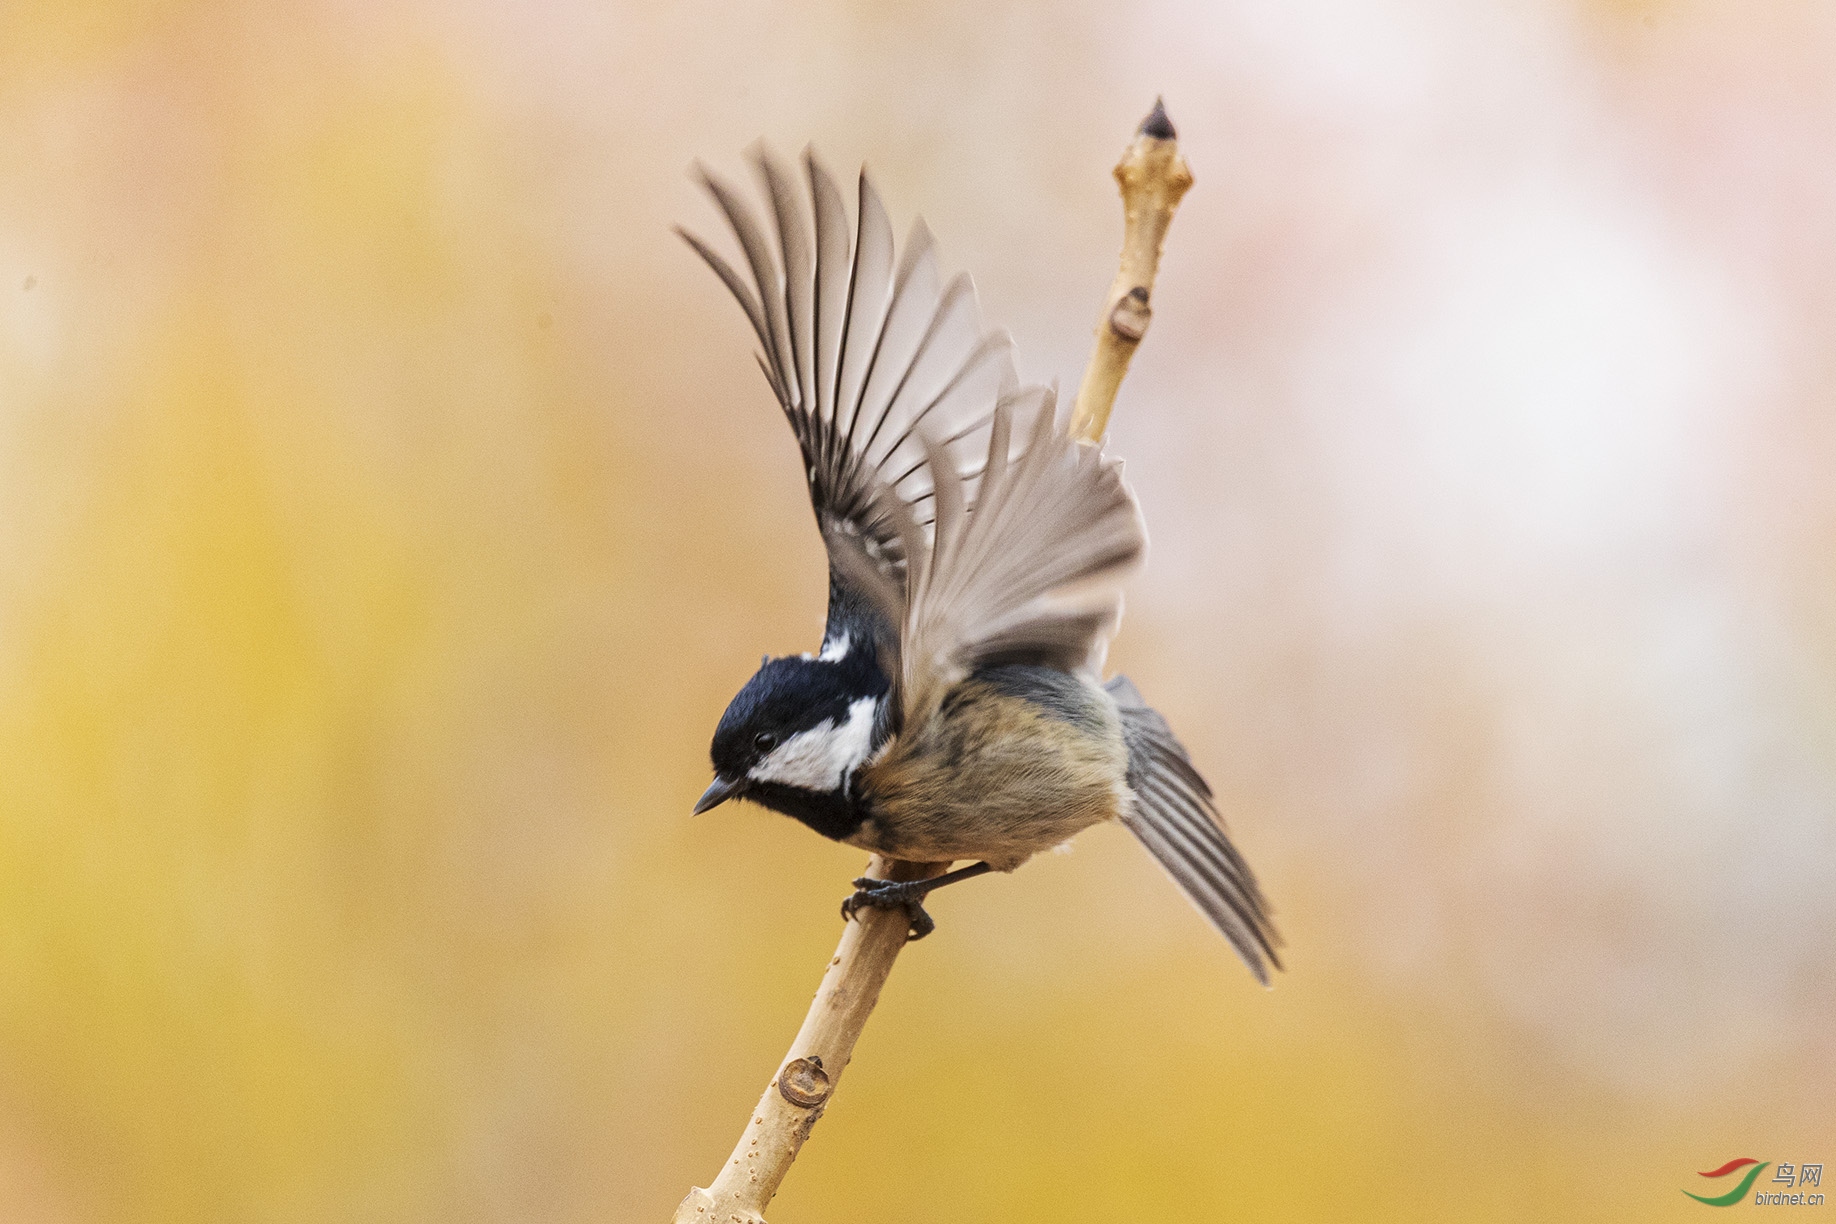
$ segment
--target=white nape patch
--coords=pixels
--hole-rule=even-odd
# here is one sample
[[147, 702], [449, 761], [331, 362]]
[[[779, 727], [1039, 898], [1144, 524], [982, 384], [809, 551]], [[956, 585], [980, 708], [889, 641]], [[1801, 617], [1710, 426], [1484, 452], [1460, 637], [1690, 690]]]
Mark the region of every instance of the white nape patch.
[[874, 697], [863, 697], [850, 704], [846, 721], [838, 728], [831, 718], [808, 730], [793, 735], [779, 745], [748, 773], [754, 781], [772, 782], [819, 792], [839, 791], [847, 774], [863, 762], [868, 753], [878, 702]]
[[847, 657], [851, 644], [851, 636], [847, 631], [843, 631], [840, 637], [832, 641], [823, 643], [819, 657], [819, 661], [828, 662], [840, 662]]

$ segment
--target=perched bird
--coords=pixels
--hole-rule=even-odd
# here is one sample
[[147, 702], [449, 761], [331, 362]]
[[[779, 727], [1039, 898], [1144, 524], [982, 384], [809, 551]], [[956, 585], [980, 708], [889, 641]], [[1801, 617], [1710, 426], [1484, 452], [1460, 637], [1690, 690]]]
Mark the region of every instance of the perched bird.
[[810, 152], [802, 159], [809, 207], [790, 170], [762, 151], [755, 156], [772, 234], [733, 187], [700, 166], [697, 174], [736, 235], [749, 278], [700, 239], [678, 230], [738, 299], [762, 348], [758, 360], [798, 440], [816, 519], [830, 558], [829, 611], [817, 652], [764, 660], [721, 717], [710, 748], [716, 778], [693, 808], [699, 814], [730, 798], [746, 798], [794, 817], [825, 836], [900, 860], [975, 863], [917, 883], [858, 879], [842, 911], [850, 918], [860, 906], [906, 909], [914, 939], [933, 929], [921, 901], [934, 888], [992, 870], [1007, 871], [1097, 822], [1116, 818], [1138, 837], [1265, 985], [1278, 941], [1253, 874], [1223, 832], [1208, 787], [1167, 725], [1124, 677], [1100, 682], [1106, 650], [1121, 615], [1121, 583], [1144, 557], [1145, 529], [1118, 464], [1059, 424], [1052, 391], [1018, 384], [1006, 335], [984, 330], [968, 276], [942, 281], [930, 233], [918, 221], [897, 262], [888, 214], [863, 171], [852, 223], [839, 188]]

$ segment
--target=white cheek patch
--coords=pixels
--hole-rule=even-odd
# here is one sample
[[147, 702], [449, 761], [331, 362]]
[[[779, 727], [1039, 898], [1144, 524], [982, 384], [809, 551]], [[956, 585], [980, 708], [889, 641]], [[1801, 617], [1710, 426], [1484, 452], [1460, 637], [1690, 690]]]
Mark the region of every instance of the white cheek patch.
[[754, 781], [772, 782], [819, 792], [838, 791], [846, 775], [863, 761], [868, 753], [878, 703], [874, 697], [864, 697], [849, 705], [847, 720], [838, 727], [832, 719], [826, 719], [815, 727], [791, 736], [771, 752], [747, 775]]

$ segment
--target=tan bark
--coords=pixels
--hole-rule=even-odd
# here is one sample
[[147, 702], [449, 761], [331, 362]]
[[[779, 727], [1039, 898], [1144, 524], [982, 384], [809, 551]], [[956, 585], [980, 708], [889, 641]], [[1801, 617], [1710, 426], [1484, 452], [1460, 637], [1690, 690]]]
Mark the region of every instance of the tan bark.
[[1078, 391], [1071, 422], [1072, 435], [1093, 442], [1101, 441], [1119, 388], [1134, 353], [1151, 322], [1151, 296], [1166, 234], [1179, 202], [1194, 180], [1178, 149], [1176, 135], [1159, 101], [1113, 171], [1125, 206], [1125, 232], [1118, 270], [1095, 329], [1095, 346]]
[[[897, 956], [907, 940], [908, 917], [903, 910], [862, 909], [846, 927], [799, 1033], [753, 1112], [731, 1156], [708, 1189], [693, 1188], [675, 1212], [674, 1224], [762, 1224], [763, 1212], [828, 1103]], [[941, 873], [949, 864], [917, 864], [873, 858], [866, 874], [883, 879], [918, 880]]]

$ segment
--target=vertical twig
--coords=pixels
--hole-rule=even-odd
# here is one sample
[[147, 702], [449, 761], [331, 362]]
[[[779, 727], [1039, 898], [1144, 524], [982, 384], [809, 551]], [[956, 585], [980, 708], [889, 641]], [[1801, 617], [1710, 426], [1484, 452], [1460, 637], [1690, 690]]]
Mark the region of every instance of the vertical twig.
[[[708, 1189], [693, 1188], [675, 1211], [674, 1224], [764, 1224], [763, 1213], [828, 1103], [907, 936], [908, 916], [901, 910], [863, 909], [848, 923], [800, 1031], [753, 1112], [733, 1153]], [[1124, 198], [1126, 226], [1119, 271], [1098, 326], [1096, 347], [1079, 389], [1070, 427], [1074, 435], [1095, 443], [1102, 438], [1118, 387], [1149, 320], [1148, 303], [1165, 235], [1178, 202], [1193, 180], [1177, 149], [1174, 129], [1158, 101], [1114, 172]], [[896, 862], [875, 856], [866, 874], [883, 879], [918, 880], [941, 874], [950, 864]]]
[[1118, 269], [1095, 330], [1095, 347], [1080, 384], [1071, 420], [1072, 435], [1095, 443], [1103, 437], [1114, 401], [1131, 359], [1151, 321], [1150, 295], [1155, 281], [1165, 236], [1180, 200], [1193, 183], [1192, 175], [1177, 147], [1176, 133], [1160, 100], [1140, 126], [1135, 139], [1113, 171], [1125, 206], [1125, 234]]

